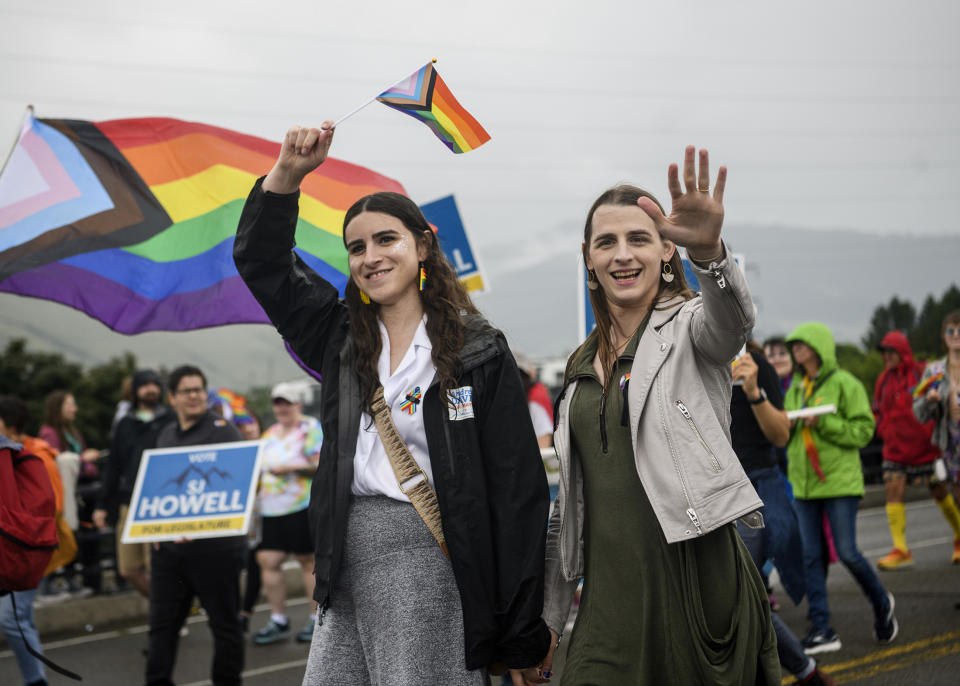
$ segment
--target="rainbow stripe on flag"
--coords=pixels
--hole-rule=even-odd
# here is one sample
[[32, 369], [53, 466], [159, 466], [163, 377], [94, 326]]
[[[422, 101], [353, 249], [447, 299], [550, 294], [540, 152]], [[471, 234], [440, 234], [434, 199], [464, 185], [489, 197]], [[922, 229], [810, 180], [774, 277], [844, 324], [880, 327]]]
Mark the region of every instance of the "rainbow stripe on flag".
[[944, 378], [944, 371], [939, 371], [923, 380], [912, 389], [912, 395], [915, 399], [925, 395], [930, 388], [938, 388]]
[[388, 106], [411, 116], [427, 125], [444, 144], [455, 153], [463, 153], [473, 150], [490, 140], [490, 136], [469, 112], [458, 102], [430, 62], [420, 69], [377, 96], [377, 100]]
[[[233, 240], [242, 206], [256, 179], [271, 168], [281, 144], [216, 127], [168, 118], [125, 119], [101, 122], [33, 118], [30, 114], [0, 179], [0, 291], [56, 301], [83, 311], [120, 333], [131, 334], [154, 330], [178, 331], [235, 323], [256, 323], [269, 321], [236, 272], [232, 258]], [[384, 190], [405, 193], [400, 183], [362, 167], [330, 158], [301, 185], [300, 212], [296, 234], [297, 252], [307, 264], [342, 291], [348, 276], [347, 257], [340, 238], [345, 210], [363, 195]]]

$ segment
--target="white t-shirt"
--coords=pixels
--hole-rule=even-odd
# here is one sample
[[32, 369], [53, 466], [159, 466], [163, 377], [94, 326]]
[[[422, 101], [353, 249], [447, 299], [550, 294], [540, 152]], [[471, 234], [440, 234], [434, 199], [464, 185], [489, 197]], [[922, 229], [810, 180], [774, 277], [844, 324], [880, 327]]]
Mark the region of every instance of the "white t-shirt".
[[[431, 356], [432, 346], [425, 328], [425, 315], [415, 333], [409, 348], [392, 376], [390, 374], [390, 354], [389, 339], [385, 326], [378, 321], [382, 343], [382, 348], [378, 361], [378, 374], [384, 390], [384, 397], [398, 431], [414, 459], [426, 474], [430, 485], [434, 484], [423, 420], [423, 398], [436, 372]], [[373, 419], [366, 411], [361, 417], [354, 460], [354, 474], [351, 490], [354, 495], [385, 495], [397, 500], [410, 502], [400, 489]]]
[[552, 435], [554, 427], [552, 418], [543, 406], [536, 402], [530, 402], [528, 404], [531, 418], [535, 434], [538, 438], [544, 435]]

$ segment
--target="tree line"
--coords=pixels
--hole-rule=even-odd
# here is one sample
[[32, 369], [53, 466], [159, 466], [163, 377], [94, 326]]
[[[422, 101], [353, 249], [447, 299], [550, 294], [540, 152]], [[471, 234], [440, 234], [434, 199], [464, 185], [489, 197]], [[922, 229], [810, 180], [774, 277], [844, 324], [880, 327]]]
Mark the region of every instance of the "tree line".
[[[27, 403], [32, 418], [27, 432], [35, 435], [43, 419], [43, 407], [46, 396], [55, 390], [67, 390], [75, 396], [78, 406], [77, 425], [91, 447], [103, 448], [109, 445], [109, 430], [120, 396], [123, 380], [137, 368], [135, 355], [128, 352], [105, 363], [85, 368], [60, 354], [29, 350], [25, 339], [15, 339], [8, 342], [0, 355], [0, 394], [16, 394]], [[909, 338], [917, 359], [932, 359], [943, 355], [941, 324], [946, 313], [960, 309], [960, 288], [953, 284], [939, 298], [929, 294], [918, 312], [912, 304], [895, 296], [888, 303], [878, 305], [873, 312], [868, 329], [859, 344], [837, 343], [838, 363], [862, 381], [871, 395], [876, 380], [883, 368], [883, 361], [877, 346], [889, 330], [901, 330]], [[266, 427], [270, 420], [269, 388], [258, 387], [244, 390], [234, 389], [247, 396], [249, 406], [261, 417]]]

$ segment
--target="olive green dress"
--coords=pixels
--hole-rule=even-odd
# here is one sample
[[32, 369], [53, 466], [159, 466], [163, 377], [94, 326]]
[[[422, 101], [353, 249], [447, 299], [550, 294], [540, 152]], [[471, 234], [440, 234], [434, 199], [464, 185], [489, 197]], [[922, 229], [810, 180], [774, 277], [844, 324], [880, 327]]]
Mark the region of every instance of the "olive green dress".
[[636, 471], [624, 402], [630, 367], [643, 326], [614, 368], [613, 382], [603, 404], [602, 389], [592, 365], [596, 344], [584, 354], [572, 372], [579, 382], [571, 403], [572, 448], [583, 468], [585, 510], [585, 575], [580, 607], [562, 675], [563, 685], [728, 685], [779, 684], [781, 679], [766, 590], [732, 523], [692, 541], [668, 544]]

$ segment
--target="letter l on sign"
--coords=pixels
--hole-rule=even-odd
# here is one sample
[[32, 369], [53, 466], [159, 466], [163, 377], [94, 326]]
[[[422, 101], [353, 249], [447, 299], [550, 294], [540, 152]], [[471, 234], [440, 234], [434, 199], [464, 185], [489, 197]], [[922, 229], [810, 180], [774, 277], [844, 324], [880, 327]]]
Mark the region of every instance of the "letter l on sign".
[[469, 262], [464, 262], [462, 254], [459, 249], [453, 249], [454, 260], [455, 264], [456, 271], [459, 273], [473, 268], [473, 264]]

